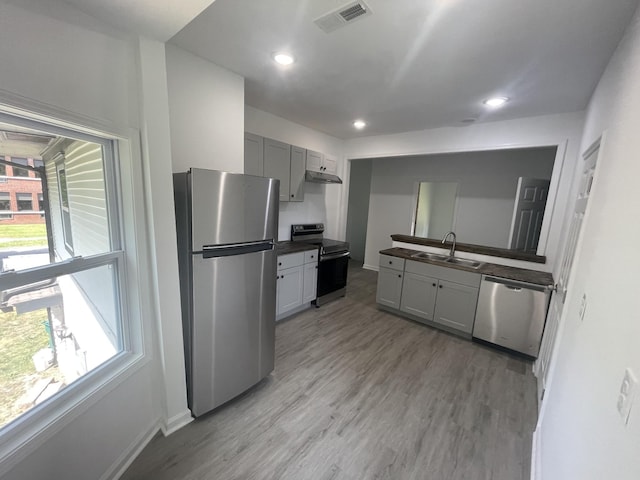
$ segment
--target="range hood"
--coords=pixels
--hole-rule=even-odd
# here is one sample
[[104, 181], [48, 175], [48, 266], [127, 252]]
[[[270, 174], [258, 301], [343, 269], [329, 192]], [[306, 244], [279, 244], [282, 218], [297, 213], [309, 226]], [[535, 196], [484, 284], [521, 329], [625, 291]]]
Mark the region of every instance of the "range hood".
[[332, 174], [324, 173], [310, 170], [306, 170], [305, 179], [308, 182], [318, 183], [322, 183], [343, 184], [342, 180], [337, 176]]

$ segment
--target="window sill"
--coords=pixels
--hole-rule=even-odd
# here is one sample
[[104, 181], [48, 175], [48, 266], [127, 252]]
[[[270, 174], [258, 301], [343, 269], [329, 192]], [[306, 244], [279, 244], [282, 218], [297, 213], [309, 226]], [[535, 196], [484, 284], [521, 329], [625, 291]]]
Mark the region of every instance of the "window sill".
[[141, 353], [122, 352], [66, 389], [20, 417], [0, 431], [0, 478], [13, 468], [16, 464], [32, 453], [88, 409], [142, 368], [149, 362], [149, 357]]

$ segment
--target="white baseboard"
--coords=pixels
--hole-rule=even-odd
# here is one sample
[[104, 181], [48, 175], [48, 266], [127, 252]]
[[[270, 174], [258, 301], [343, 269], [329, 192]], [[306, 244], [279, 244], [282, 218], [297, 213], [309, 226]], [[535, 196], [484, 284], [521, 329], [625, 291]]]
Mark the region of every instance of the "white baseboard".
[[362, 268], [365, 269], [375, 271], [379, 271], [379, 266], [377, 265], [373, 265], [363, 264]]
[[159, 424], [155, 423], [146, 431], [143, 431], [121, 455], [114, 463], [100, 478], [100, 480], [118, 480], [153, 438], [160, 429]]
[[193, 421], [193, 418], [190, 410], [186, 409], [185, 411], [161, 423], [160, 427], [164, 436], [168, 436], [178, 430], [185, 426]]
[[533, 434], [532, 441], [531, 466], [531, 473], [530, 480], [542, 480], [541, 465], [541, 449], [540, 442], [541, 436], [539, 431], [540, 426], [539, 424]]

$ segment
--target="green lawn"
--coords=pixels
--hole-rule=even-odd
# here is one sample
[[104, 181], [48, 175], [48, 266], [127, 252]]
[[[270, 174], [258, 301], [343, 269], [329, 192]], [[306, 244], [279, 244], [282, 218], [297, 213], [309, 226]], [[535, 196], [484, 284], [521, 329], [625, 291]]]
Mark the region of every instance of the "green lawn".
[[8, 225], [0, 225], [0, 249], [4, 249], [13, 247], [34, 246], [47, 246], [46, 229], [46, 225], [44, 223], [40, 224]]
[[21, 413], [21, 409], [15, 403], [38, 379], [43, 378], [57, 376], [57, 369], [51, 368], [43, 372], [36, 372], [32, 359], [32, 355], [49, 345], [49, 337], [42, 322], [47, 321], [47, 309], [42, 309], [18, 315], [13, 311], [5, 313], [0, 311], [0, 428]]

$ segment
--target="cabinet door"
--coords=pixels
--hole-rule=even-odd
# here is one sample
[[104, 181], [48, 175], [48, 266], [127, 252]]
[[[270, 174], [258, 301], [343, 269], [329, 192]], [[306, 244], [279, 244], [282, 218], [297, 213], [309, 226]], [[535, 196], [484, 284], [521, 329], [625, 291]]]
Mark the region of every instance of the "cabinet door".
[[304, 198], [305, 170], [305, 160], [306, 150], [299, 147], [291, 146], [290, 173], [290, 196], [289, 200], [292, 201], [302, 202]]
[[322, 170], [323, 155], [321, 153], [309, 150], [306, 150], [306, 169], [312, 171], [321, 172]]
[[304, 265], [303, 297], [302, 300], [302, 304], [307, 303], [312, 301], [316, 299], [317, 285], [317, 270], [318, 268], [317, 263], [311, 263]]
[[434, 308], [436, 301], [436, 295], [438, 288], [438, 280], [434, 278], [412, 273], [405, 272], [403, 281], [400, 310], [426, 320], [433, 320]]
[[276, 178], [280, 180], [280, 201], [289, 201], [290, 191], [290, 145], [270, 139], [264, 138], [264, 177]]
[[325, 155], [324, 157], [323, 164], [323, 170], [321, 170], [325, 173], [332, 174], [337, 174], [337, 161], [335, 158], [329, 157]]
[[383, 267], [380, 267], [378, 276], [376, 301], [382, 305], [393, 308], [398, 309], [400, 308], [400, 300], [402, 288], [402, 281], [403, 273], [399, 271]]
[[434, 321], [445, 326], [467, 333], [472, 332], [475, 315], [478, 296], [478, 289], [456, 283], [440, 280], [438, 288], [436, 300]]
[[298, 266], [278, 271], [277, 288], [277, 316], [302, 305], [303, 283], [303, 266]]
[[264, 141], [263, 137], [251, 133], [245, 132], [244, 141], [244, 173], [250, 175], [263, 176], [264, 172], [264, 163], [263, 159], [264, 145]]

